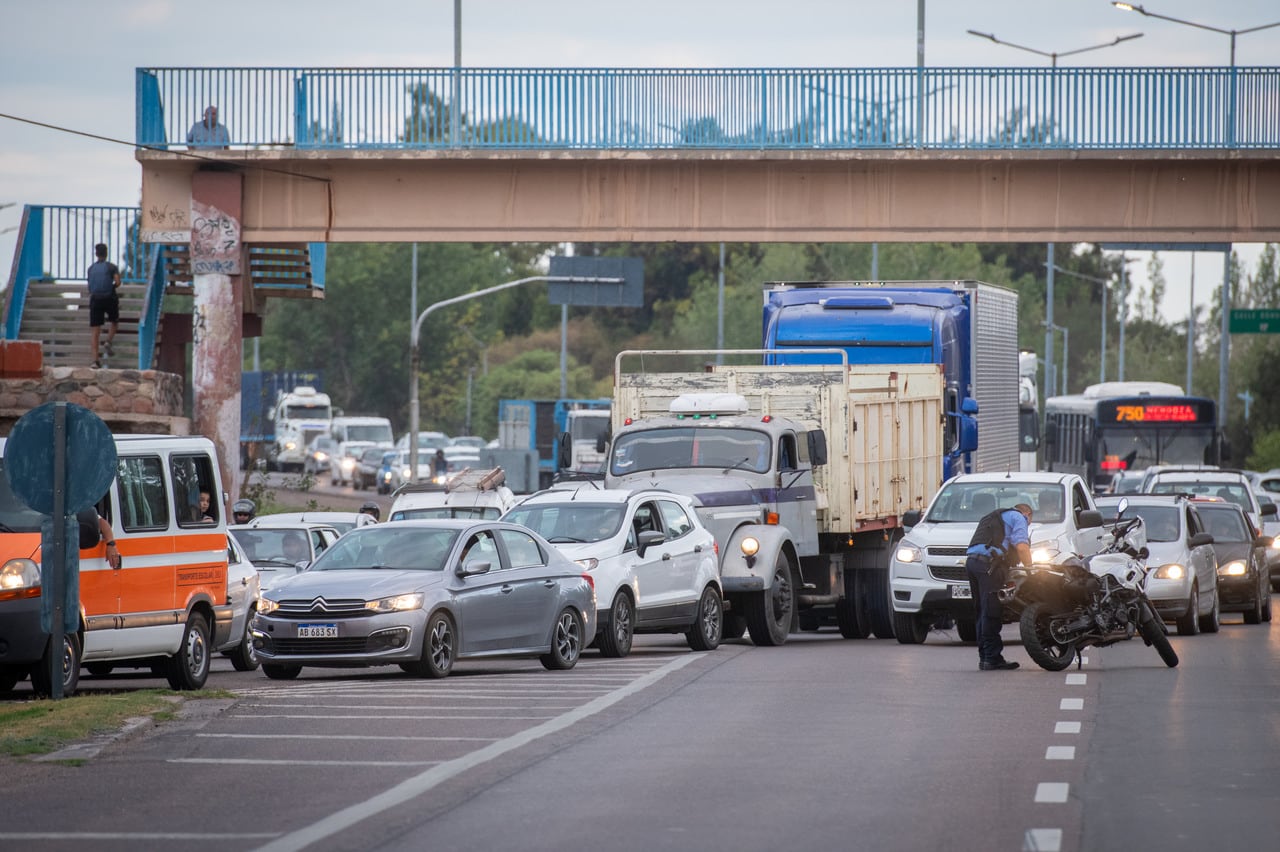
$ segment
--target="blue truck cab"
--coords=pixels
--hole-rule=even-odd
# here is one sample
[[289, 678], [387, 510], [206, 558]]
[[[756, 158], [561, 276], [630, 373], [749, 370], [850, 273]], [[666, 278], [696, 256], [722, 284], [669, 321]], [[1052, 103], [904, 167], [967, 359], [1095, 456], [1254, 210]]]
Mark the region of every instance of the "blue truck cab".
[[943, 479], [961, 473], [1018, 469], [1018, 361], [1016, 292], [976, 281], [946, 282], [772, 282], [766, 285], [763, 312], [763, 347], [768, 350], [767, 364], [802, 364], [823, 361], [822, 354], [788, 354], [787, 349], [823, 347], [845, 349], [850, 365], [941, 364], [945, 382], [946, 446]]

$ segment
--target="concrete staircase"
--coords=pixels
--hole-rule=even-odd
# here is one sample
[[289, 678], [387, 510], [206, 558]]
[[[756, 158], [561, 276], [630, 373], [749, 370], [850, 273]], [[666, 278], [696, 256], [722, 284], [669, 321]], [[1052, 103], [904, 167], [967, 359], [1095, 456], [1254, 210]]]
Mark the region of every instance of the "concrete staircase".
[[[96, 359], [91, 350], [91, 330], [89, 324], [89, 299], [85, 281], [33, 280], [29, 282], [18, 340], [39, 340], [43, 346], [43, 362], [48, 367], [88, 366]], [[102, 352], [102, 366], [114, 369], [136, 369], [138, 365], [138, 322], [145, 297], [146, 285], [140, 284], [122, 284], [119, 290], [120, 310], [120, 324], [113, 346], [115, 355], [108, 357]], [[100, 339], [105, 342], [108, 328], [104, 325]]]

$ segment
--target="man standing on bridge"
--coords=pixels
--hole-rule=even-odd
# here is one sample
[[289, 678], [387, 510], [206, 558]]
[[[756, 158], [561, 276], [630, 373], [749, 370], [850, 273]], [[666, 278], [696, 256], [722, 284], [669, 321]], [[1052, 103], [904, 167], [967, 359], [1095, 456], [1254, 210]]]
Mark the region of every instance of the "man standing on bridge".
[[111, 323], [105, 343], [105, 353], [107, 357], [114, 355], [113, 342], [118, 329], [119, 313], [119, 303], [117, 291], [122, 281], [118, 267], [107, 260], [108, 248], [106, 244], [100, 243], [95, 246], [96, 261], [87, 269], [87, 282], [89, 294], [89, 311], [91, 331], [92, 367], [99, 368], [102, 364], [99, 348], [101, 328], [105, 321]]

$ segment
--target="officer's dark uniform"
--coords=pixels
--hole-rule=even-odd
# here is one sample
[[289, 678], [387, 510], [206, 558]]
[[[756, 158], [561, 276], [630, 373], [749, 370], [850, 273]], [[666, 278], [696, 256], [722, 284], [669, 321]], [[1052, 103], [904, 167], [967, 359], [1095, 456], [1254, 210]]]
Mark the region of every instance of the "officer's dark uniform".
[[1002, 606], [998, 598], [998, 590], [1004, 585], [1007, 575], [1007, 560], [1017, 543], [1027, 543], [1027, 523], [1025, 517], [1019, 510], [1011, 508], [991, 512], [982, 518], [967, 550], [966, 571], [976, 612], [976, 621], [980, 666], [980, 670], [1000, 670], [1018, 668], [1018, 663], [1005, 660], [1003, 656], [1002, 623]]

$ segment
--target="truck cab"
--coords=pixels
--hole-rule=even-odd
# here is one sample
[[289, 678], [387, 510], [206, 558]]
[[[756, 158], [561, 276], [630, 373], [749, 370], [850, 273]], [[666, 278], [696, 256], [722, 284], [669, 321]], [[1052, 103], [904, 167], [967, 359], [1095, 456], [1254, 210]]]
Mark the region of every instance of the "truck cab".
[[330, 398], [312, 386], [300, 386], [281, 395], [273, 409], [272, 416], [275, 438], [273, 458], [276, 468], [286, 471], [302, 471], [307, 459], [308, 449], [314, 438], [330, 433], [332, 417]]

